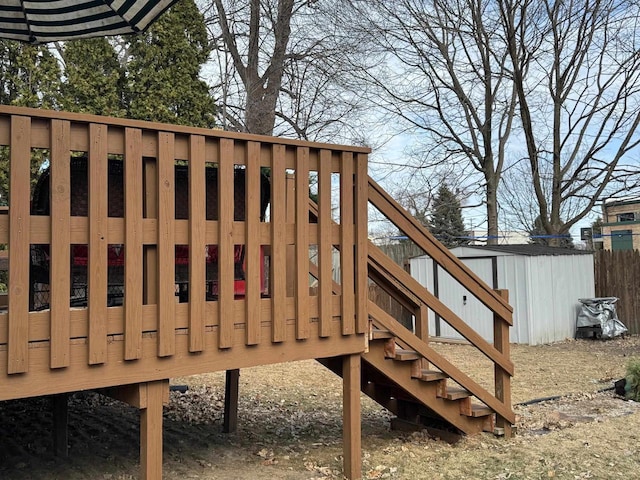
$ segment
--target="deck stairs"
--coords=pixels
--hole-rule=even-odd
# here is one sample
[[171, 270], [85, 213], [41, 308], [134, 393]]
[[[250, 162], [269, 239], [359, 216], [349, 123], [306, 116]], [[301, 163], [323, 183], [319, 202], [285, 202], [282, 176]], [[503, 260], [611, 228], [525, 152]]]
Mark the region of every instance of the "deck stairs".
[[[367, 351], [361, 355], [361, 386], [362, 392], [396, 415], [391, 424], [399, 428], [432, 428], [438, 431], [472, 434], [484, 431], [509, 435], [515, 419], [510, 403], [510, 378], [513, 374], [513, 365], [509, 357], [508, 329], [511, 324], [511, 308], [503, 297], [481, 281], [379, 187], [374, 181], [369, 179], [369, 201], [396, 224], [412, 240], [494, 311], [494, 343], [489, 343], [370, 241], [368, 247], [368, 264], [369, 278], [388, 293], [398, 302], [415, 315], [415, 330], [411, 331], [371, 300], [368, 301], [369, 329]], [[470, 348], [476, 347], [495, 364], [495, 392], [490, 391], [468, 376], [461, 367], [453, 364], [432, 347], [427, 330], [427, 314], [430, 309], [457, 330], [469, 342]], [[317, 359], [336, 374], [341, 375], [342, 362], [338, 359]]]

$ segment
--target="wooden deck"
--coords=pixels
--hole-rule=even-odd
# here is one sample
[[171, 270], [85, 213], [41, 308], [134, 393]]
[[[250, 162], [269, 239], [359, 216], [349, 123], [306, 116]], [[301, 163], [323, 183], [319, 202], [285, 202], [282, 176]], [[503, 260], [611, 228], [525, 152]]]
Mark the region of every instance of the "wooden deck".
[[[510, 403], [510, 382], [514, 367], [509, 358], [508, 330], [512, 311], [502, 292], [493, 292], [410, 217], [367, 174], [368, 149], [315, 143], [68, 113], [0, 106], [0, 160], [9, 159], [9, 207], [0, 212], [0, 245], [4, 248], [1, 262], [8, 262], [7, 308], [0, 313], [0, 400], [96, 389], [125, 400], [141, 409], [141, 478], [161, 478], [162, 440], [162, 407], [171, 377], [313, 358], [318, 359], [344, 378], [345, 475], [354, 479], [361, 475], [359, 400], [360, 389], [404, 420], [420, 424], [432, 416], [466, 433], [497, 429], [508, 435], [514, 418]], [[495, 339], [491, 345], [367, 241], [367, 210], [371, 203], [495, 313]], [[428, 347], [427, 310], [434, 311], [495, 363], [495, 391], [487, 391]], [[414, 315], [416, 328], [410, 331], [367, 299], [372, 280]], [[36, 153], [47, 158], [48, 189], [43, 196], [47, 207], [36, 209], [31, 196], [39, 174], [31, 174], [31, 158]], [[123, 258], [118, 302], [113, 302], [113, 251]], [[79, 187], [73, 164], [75, 158], [85, 158], [86, 184]], [[262, 175], [269, 175], [268, 209], [264, 217], [260, 204], [265, 191]], [[76, 266], [83, 262], [83, 298], [78, 301]], [[454, 395], [446, 385], [449, 378], [463, 389]], [[184, 250], [188, 249], [188, 266], [178, 272]], [[79, 215], [77, 192], [87, 206]], [[242, 278], [238, 279], [238, 251], [241, 255]], [[114, 216], [113, 202], [125, 204]], [[38, 287], [44, 292], [38, 300], [33, 295]], [[112, 173], [113, 163], [120, 165], [120, 173]], [[86, 256], [78, 263], [78, 247]], [[214, 172], [216, 189], [208, 182]]]

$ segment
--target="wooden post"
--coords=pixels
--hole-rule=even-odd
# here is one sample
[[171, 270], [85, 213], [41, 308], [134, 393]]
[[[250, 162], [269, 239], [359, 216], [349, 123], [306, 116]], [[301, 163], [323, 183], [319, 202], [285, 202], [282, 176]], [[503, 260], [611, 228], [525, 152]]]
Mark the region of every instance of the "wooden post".
[[163, 406], [163, 387], [166, 388], [165, 381], [161, 380], [146, 383], [147, 393], [146, 404], [142, 405], [141, 409], [140, 424], [140, 449], [141, 469], [140, 478], [143, 480], [158, 480], [162, 478], [162, 438]]
[[[509, 358], [510, 355], [509, 330], [509, 325], [500, 317], [496, 314], [494, 317], [494, 345], [497, 350]], [[511, 394], [510, 375], [497, 364], [495, 366], [495, 395], [498, 400], [509, 406], [511, 405]], [[512, 427], [511, 422], [496, 414], [496, 427], [500, 428], [504, 430], [504, 435], [508, 438], [512, 436]], [[507, 303], [509, 299], [508, 290], [504, 289], [497, 289], [496, 291]]]
[[361, 359], [359, 354], [351, 354], [343, 357], [343, 363], [342, 367], [343, 375], [343, 473], [346, 478], [350, 480], [356, 480], [362, 478], [361, 443], [361, 415], [360, 392], [361, 370]]
[[239, 383], [240, 369], [226, 370], [225, 399], [224, 410], [223, 433], [232, 433], [237, 430], [238, 420]]
[[51, 406], [53, 422], [53, 451], [56, 456], [65, 458], [68, 457], [68, 396], [67, 392], [62, 394], [54, 395], [51, 398]]

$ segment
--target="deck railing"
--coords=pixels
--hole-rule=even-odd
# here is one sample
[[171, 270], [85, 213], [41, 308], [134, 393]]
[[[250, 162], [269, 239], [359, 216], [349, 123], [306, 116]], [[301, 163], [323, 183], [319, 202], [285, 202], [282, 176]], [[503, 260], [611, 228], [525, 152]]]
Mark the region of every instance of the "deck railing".
[[[459, 317], [435, 295], [424, 287], [373, 244], [369, 244], [369, 276], [400, 304], [415, 315], [415, 336], [410, 334], [403, 326], [380, 308], [370, 301], [369, 313], [376, 325], [392, 332], [404, 347], [414, 350], [497, 413], [497, 425], [510, 432], [511, 426], [516, 420], [512, 410], [510, 381], [514, 371], [514, 365], [510, 358], [509, 343], [509, 329], [512, 324], [512, 308], [508, 302], [508, 292], [504, 290], [493, 290], [442, 244], [396, 202], [374, 181], [374, 180], [368, 179], [368, 201], [421, 249], [493, 313], [493, 342], [488, 342]], [[428, 316], [430, 310], [457, 331], [474, 347], [493, 363], [494, 388], [490, 391], [480, 385], [462, 370], [448, 361], [429, 345]]]
[[[15, 389], [0, 388], [0, 399], [153, 380], [179, 375], [295, 359], [352, 353], [365, 349], [364, 334], [367, 328], [367, 149], [362, 149], [110, 118], [2, 106], [0, 110], [0, 154], [9, 162], [9, 214], [0, 216], [0, 242], [8, 251], [8, 310], [0, 314], [0, 366]], [[31, 195], [38, 175], [31, 174], [31, 160], [36, 154], [45, 159], [49, 177], [48, 211], [34, 212]], [[77, 246], [86, 248], [85, 304], [71, 306]], [[46, 300], [34, 308], [34, 249], [46, 255], [44, 282], [49, 284]], [[112, 251], [124, 251], [121, 305], [110, 302]], [[188, 251], [187, 293], [177, 288], [177, 251]], [[75, 158], [86, 159], [86, 186], [78, 188], [72, 164]], [[318, 223], [310, 222], [308, 210], [310, 184], [320, 200]], [[339, 251], [342, 287], [337, 293], [333, 287], [333, 256]], [[77, 215], [73, 191], [86, 191], [87, 214]], [[269, 206], [263, 219], [260, 199], [265, 190], [263, 174], [269, 178]], [[119, 195], [124, 203], [123, 216], [111, 216], [110, 208]], [[33, 379], [45, 379], [51, 371], [59, 381], [54, 384], [34, 386]], [[111, 170], [113, 162], [121, 162], [121, 186]], [[318, 250], [317, 269], [309, 264], [310, 250]], [[239, 254], [242, 267], [242, 287], [237, 287]], [[211, 193], [211, 168], [215, 173], [217, 193]], [[294, 192], [287, 188], [287, 176], [295, 176]], [[287, 213], [287, 206], [295, 205], [294, 214]], [[317, 296], [309, 287], [317, 281]], [[244, 180], [238, 184], [238, 171], [242, 171]], [[211, 213], [212, 197], [218, 207]], [[188, 182], [181, 178], [186, 169]], [[237, 204], [245, 203], [239, 214]]]

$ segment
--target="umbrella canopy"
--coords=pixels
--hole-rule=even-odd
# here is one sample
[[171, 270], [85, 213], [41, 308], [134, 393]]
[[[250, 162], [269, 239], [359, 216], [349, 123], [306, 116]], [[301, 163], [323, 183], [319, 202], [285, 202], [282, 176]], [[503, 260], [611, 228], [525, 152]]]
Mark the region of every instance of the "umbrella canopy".
[[178, 0], [37, 0], [33, 1], [21, 0], [1, 0], [0, 5], [0, 38], [10, 39], [37, 44], [46, 42], [112, 35], [121, 35], [142, 32], [160, 15]]

